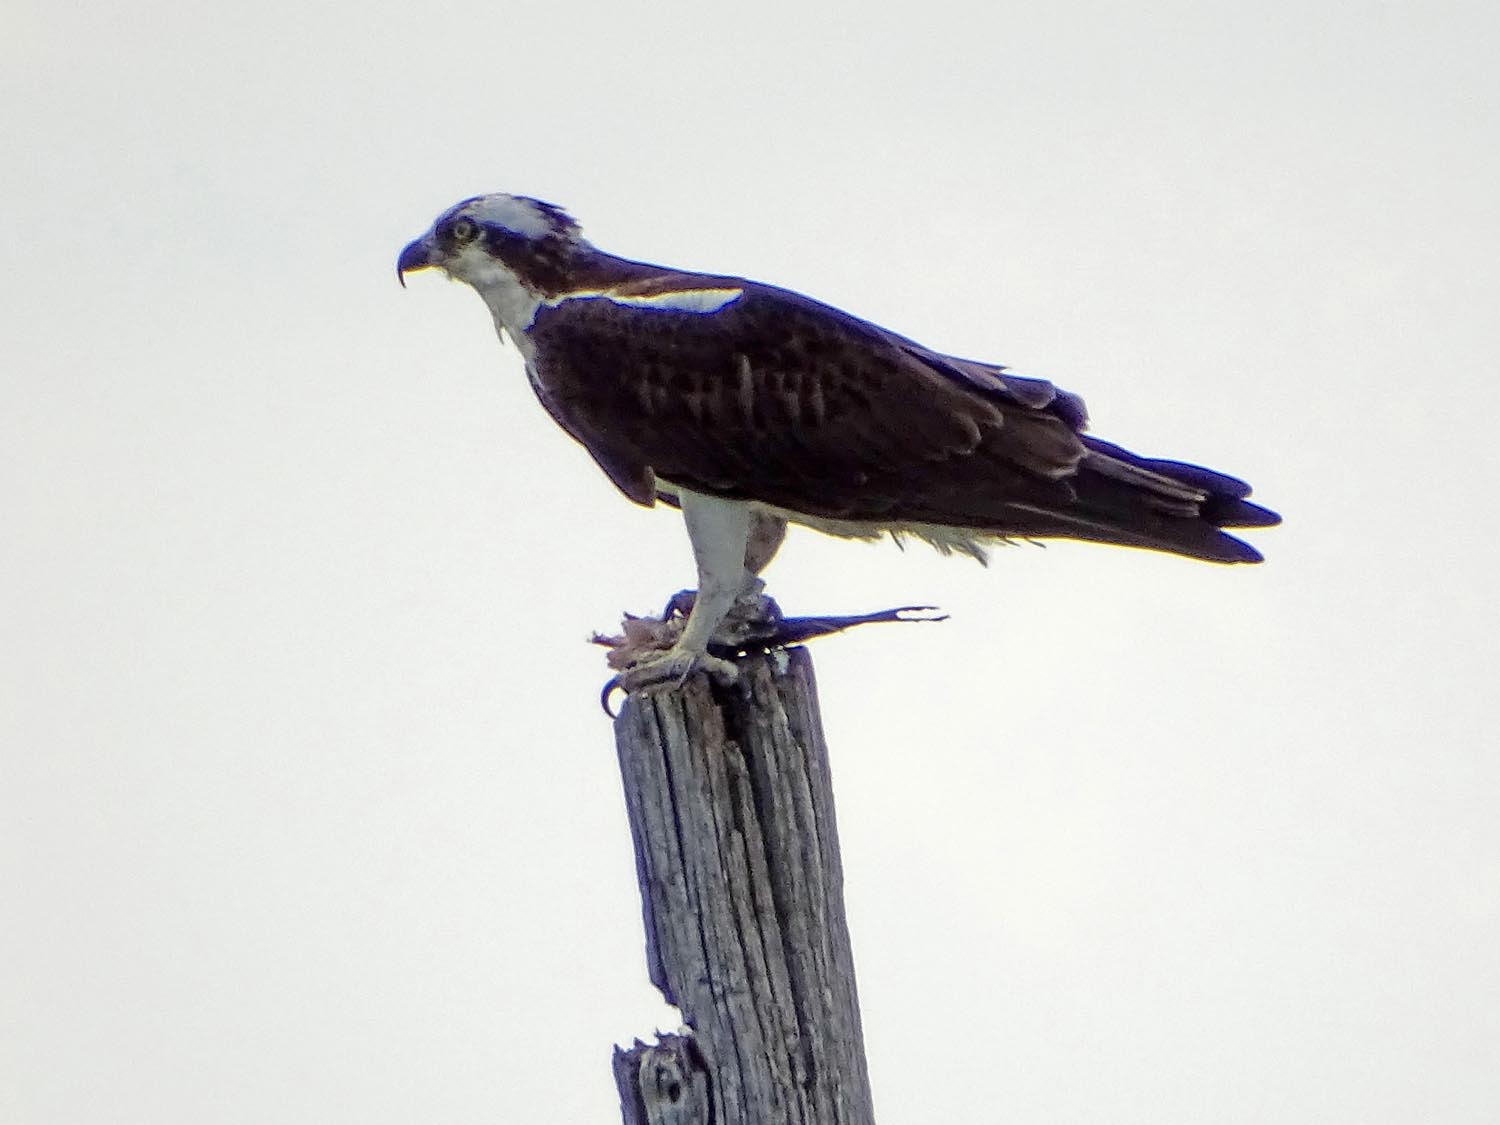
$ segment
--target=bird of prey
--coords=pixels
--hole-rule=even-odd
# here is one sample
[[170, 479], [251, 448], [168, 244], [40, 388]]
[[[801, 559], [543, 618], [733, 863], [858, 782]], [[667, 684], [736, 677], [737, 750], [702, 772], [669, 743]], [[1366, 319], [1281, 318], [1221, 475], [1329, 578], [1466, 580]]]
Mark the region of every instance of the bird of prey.
[[532, 387], [551, 416], [585, 448], [622, 493], [644, 507], [665, 500], [683, 512], [697, 567], [697, 594], [676, 641], [623, 676], [627, 689], [682, 678], [699, 669], [732, 679], [735, 667], [707, 650], [711, 640], [736, 612], [752, 612], [763, 585], [758, 576], [775, 551], [789, 521], [846, 538], [913, 537], [983, 560], [987, 544], [1058, 537], [1138, 547], [1223, 563], [1258, 562], [1259, 552], [1220, 529], [1272, 526], [1280, 517], [1246, 500], [1251, 489], [1241, 480], [1191, 464], [1141, 457], [1087, 434], [1084, 402], [1047, 381], [1014, 375], [1000, 365], [947, 355], [798, 293], [738, 277], [682, 271], [618, 257], [594, 248], [564, 209], [532, 198], [496, 192], [458, 202], [399, 253], [398, 276], [433, 267], [476, 289], [499, 331], [519, 348]]

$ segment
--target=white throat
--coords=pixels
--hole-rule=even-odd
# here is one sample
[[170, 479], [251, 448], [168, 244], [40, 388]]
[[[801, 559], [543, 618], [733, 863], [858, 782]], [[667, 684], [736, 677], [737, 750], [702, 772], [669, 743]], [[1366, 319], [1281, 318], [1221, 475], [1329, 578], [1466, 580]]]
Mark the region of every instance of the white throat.
[[481, 268], [469, 270], [456, 278], [470, 284], [482, 298], [491, 312], [497, 331], [504, 338], [507, 334], [529, 362], [532, 349], [526, 334], [542, 301], [542, 297], [523, 284], [516, 275], [502, 265], [489, 259]]

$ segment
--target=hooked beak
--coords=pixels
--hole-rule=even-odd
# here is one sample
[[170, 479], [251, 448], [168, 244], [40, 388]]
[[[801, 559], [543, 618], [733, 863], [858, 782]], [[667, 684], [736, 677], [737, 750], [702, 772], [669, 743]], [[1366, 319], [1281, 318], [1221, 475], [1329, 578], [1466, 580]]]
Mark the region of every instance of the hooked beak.
[[405, 286], [404, 277], [406, 273], [433, 267], [435, 263], [431, 257], [432, 247], [427, 237], [423, 237], [412, 242], [402, 250], [397, 263], [398, 279], [403, 287]]

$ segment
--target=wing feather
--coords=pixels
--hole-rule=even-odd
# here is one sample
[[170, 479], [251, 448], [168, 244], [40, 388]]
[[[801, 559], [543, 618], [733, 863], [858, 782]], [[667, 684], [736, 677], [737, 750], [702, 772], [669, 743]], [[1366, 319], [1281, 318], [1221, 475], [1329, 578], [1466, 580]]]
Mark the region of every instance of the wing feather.
[[[628, 497], [652, 504], [659, 481], [827, 520], [928, 524], [1017, 537], [1061, 536], [1131, 544], [1227, 561], [1258, 559], [1254, 550], [1217, 530], [1275, 517], [1242, 500], [1249, 489], [1236, 479], [1177, 462], [1149, 461], [1082, 434], [1088, 419], [1081, 400], [1043, 380], [1014, 375], [997, 365], [942, 355], [879, 327], [789, 291], [732, 278], [674, 275], [674, 285], [741, 289], [742, 296], [707, 313], [662, 303], [620, 303], [605, 294], [556, 302], [539, 310], [529, 332], [533, 381], [550, 412], [587, 449]], [[658, 281], [652, 292], [672, 292]]]
[[988, 461], [998, 457], [1048, 477], [1068, 474], [1085, 454], [1073, 424], [1048, 408], [1057, 398], [1050, 384], [1028, 379], [1011, 385], [976, 365], [973, 374], [877, 327], [784, 290], [737, 282], [748, 290], [743, 298], [711, 314], [623, 305], [602, 297], [564, 302], [539, 312], [531, 330], [536, 379], [554, 416], [605, 464], [651, 469], [657, 476], [717, 494], [742, 497], [820, 515], [857, 517], [865, 511], [887, 513], [938, 471], [949, 474], [983, 447]]

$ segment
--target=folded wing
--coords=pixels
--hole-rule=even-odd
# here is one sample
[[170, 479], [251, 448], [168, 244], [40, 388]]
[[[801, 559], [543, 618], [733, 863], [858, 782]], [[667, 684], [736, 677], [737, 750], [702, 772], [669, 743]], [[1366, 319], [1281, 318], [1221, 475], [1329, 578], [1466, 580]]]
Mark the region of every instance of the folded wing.
[[734, 300], [692, 300], [625, 303], [602, 293], [558, 302], [539, 311], [530, 330], [533, 377], [546, 407], [590, 452], [621, 489], [641, 504], [654, 502], [658, 479], [714, 495], [755, 501], [811, 517], [888, 526], [923, 523], [995, 537], [1063, 537], [1132, 545], [1221, 561], [1256, 561], [1254, 549], [1218, 529], [1276, 523], [1274, 515], [1247, 502], [1244, 482], [1188, 464], [1145, 459], [1083, 433], [1087, 420], [1082, 401], [1045, 381], [1013, 375], [999, 366], [946, 356], [796, 293], [733, 279], [696, 279], [701, 290], [742, 290]]

